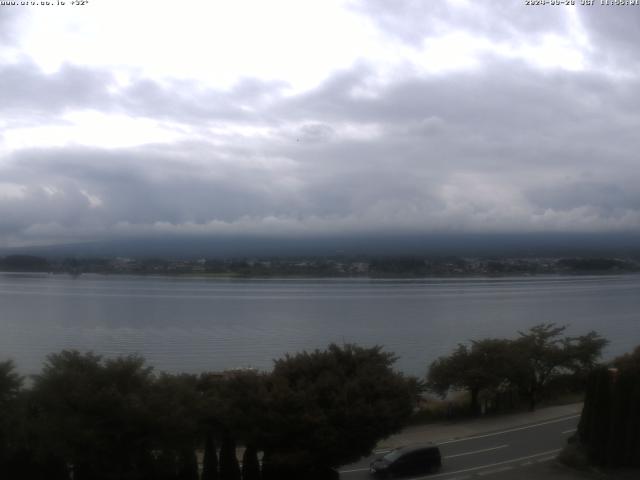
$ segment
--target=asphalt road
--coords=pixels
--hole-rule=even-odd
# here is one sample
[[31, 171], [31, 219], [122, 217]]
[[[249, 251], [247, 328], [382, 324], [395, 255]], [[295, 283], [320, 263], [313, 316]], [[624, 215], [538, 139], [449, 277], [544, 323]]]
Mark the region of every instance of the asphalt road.
[[[462, 480], [466, 478], [477, 477], [490, 478], [496, 474], [538, 463], [552, 460], [566, 443], [567, 439], [575, 430], [579, 419], [579, 414], [570, 416], [512, 428], [505, 430], [482, 434], [466, 438], [454, 439], [437, 443], [440, 448], [443, 459], [442, 469], [437, 473], [418, 477], [410, 477], [415, 479]], [[383, 452], [340, 469], [341, 480], [358, 480], [369, 479], [369, 463]], [[425, 437], [425, 443], [430, 440]]]

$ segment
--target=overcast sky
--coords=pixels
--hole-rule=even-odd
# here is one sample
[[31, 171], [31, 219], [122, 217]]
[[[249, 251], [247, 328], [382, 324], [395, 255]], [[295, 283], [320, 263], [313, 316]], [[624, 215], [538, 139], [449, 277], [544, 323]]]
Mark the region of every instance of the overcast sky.
[[333, 235], [375, 232], [640, 232], [640, 58], [640, 6], [526, 6], [524, 0], [254, 0], [90, 0], [86, 6], [0, 6], [0, 247], [149, 235], [210, 234]]

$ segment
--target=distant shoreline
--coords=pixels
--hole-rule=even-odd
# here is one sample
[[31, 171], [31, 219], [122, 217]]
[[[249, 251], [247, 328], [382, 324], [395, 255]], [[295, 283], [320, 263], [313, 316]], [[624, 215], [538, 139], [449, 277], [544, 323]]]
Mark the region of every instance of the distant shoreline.
[[531, 276], [545, 274], [600, 275], [640, 272], [640, 259], [635, 258], [601, 257], [438, 257], [412, 256], [344, 257], [226, 258], [201, 258], [189, 260], [180, 260], [165, 258], [100, 257], [55, 259], [28, 255], [13, 255], [0, 258], [0, 270], [15, 272], [41, 272], [76, 275], [91, 273], [100, 274], [121, 274], [179, 276], [189, 275], [204, 278], [388, 278], [442, 278], [477, 277]]
[[493, 274], [488, 275], [478, 274], [437, 274], [421, 276], [379, 276], [357, 275], [331, 275], [319, 276], [298, 274], [284, 275], [253, 275], [231, 274], [183, 273], [146, 273], [124, 272], [89, 272], [75, 273], [59, 271], [14, 271], [0, 270], [0, 275], [23, 274], [43, 275], [58, 277], [85, 277], [89, 276], [104, 277], [168, 278], [183, 279], [241, 280], [359, 280], [394, 281], [410, 281], [436, 279], [464, 280], [469, 279], [504, 279], [547, 278], [556, 277], [561, 278], [590, 277], [601, 278], [640, 275], [640, 271], [605, 272], [601, 271], [587, 272], [561, 272]]

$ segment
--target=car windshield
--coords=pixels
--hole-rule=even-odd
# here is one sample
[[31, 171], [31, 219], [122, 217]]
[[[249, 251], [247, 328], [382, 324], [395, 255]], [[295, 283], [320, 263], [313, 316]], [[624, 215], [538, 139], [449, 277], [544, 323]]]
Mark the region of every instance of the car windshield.
[[383, 459], [389, 462], [392, 462], [398, 459], [403, 453], [403, 449], [399, 448], [395, 449], [383, 456]]

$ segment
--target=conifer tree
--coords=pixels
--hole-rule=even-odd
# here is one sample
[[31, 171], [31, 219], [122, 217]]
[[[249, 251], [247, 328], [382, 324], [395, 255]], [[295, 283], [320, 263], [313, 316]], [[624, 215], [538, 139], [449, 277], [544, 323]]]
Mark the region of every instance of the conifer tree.
[[199, 480], [197, 458], [194, 450], [189, 448], [185, 448], [180, 455], [179, 463], [178, 480]]
[[224, 436], [220, 452], [220, 480], [241, 480], [241, 473], [236, 454], [236, 443], [234, 438], [227, 434]]
[[260, 480], [260, 467], [256, 448], [252, 446], [248, 446], [245, 450], [243, 455], [242, 470], [242, 480]]
[[588, 379], [585, 403], [578, 429], [579, 440], [591, 462], [597, 465], [612, 467], [640, 467], [640, 383], [640, 348], [634, 354], [621, 357], [614, 362], [617, 368], [601, 367], [592, 372]]
[[160, 454], [157, 460], [157, 480], [177, 480], [177, 464], [176, 457], [174, 453], [168, 450], [163, 450]]
[[206, 436], [203, 463], [202, 480], [219, 480], [218, 469], [218, 460], [216, 451], [215, 440], [213, 434], [209, 433]]

